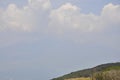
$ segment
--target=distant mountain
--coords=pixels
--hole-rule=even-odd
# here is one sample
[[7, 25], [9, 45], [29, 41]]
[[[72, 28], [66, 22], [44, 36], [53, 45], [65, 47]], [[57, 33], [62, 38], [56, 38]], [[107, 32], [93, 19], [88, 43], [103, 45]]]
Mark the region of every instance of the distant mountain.
[[119, 69], [120, 71], [120, 62], [116, 62], [118, 63], [112, 63], [102, 64], [92, 68], [81, 70], [73, 72], [72, 72], [69, 74], [67, 74], [63, 76], [56, 78], [50, 80], [61, 80], [73, 78], [86, 77], [90, 77], [93, 73], [103, 71], [116, 70], [118, 70]]

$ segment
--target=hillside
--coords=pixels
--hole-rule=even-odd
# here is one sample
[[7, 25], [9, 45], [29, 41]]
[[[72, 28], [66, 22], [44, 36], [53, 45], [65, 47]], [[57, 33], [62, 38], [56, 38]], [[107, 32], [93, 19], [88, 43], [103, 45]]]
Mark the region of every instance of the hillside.
[[51, 79], [54, 80], [61, 80], [73, 78], [86, 77], [90, 77], [91, 75], [92, 74], [96, 72], [105, 71], [114, 70], [118, 70], [119, 69], [120, 71], [120, 62], [116, 62], [118, 63], [110, 63], [99, 65], [95, 67], [87, 69], [77, 71], [73, 72], [72, 72], [69, 74], [67, 74], [63, 76], [57, 78]]

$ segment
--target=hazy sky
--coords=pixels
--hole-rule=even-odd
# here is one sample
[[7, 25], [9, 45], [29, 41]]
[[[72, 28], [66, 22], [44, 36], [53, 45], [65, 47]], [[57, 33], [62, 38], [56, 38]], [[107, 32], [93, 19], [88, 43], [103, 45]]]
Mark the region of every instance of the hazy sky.
[[60, 76], [70, 72], [95, 66], [99, 64], [114, 62], [120, 61], [120, 0], [0, 0], [0, 80], [48, 80], [52, 78]]

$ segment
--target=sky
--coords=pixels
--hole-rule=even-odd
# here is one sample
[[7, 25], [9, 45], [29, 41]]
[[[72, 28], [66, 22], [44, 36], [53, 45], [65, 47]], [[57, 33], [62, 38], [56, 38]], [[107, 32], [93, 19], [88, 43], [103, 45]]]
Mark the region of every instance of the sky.
[[100, 64], [115, 62], [120, 62], [120, 0], [0, 0], [0, 80], [49, 80], [56, 77], [75, 71], [87, 68], [90, 68]]

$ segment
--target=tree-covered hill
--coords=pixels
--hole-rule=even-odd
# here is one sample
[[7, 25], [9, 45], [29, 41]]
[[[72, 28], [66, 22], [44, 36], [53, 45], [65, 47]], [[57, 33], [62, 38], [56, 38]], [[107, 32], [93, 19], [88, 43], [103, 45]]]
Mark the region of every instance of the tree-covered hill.
[[86, 77], [90, 77], [93, 73], [103, 71], [116, 70], [120, 70], [120, 62], [116, 62], [118, 63], [112, 63], [102, 64], [92, 68], [81, 70], [73, 72], [72, 72], [69, 74], [67, 74], [63, 76], [57, 78], [51, 79], [54, 80], [62, 80], [72, 78]]

